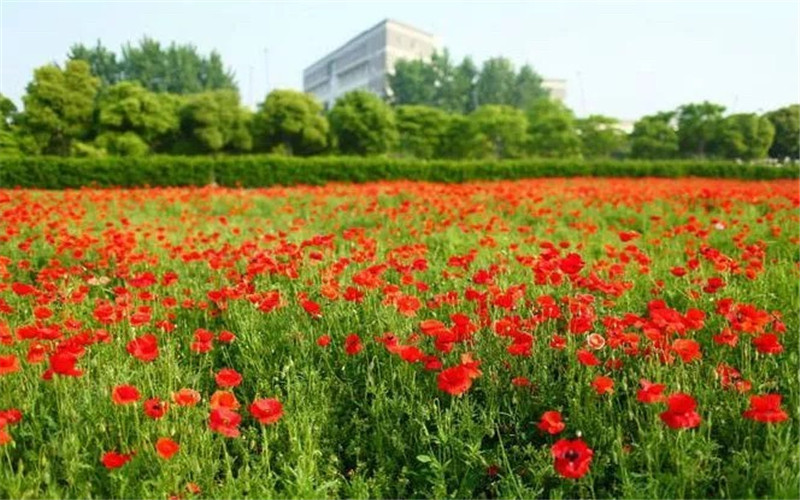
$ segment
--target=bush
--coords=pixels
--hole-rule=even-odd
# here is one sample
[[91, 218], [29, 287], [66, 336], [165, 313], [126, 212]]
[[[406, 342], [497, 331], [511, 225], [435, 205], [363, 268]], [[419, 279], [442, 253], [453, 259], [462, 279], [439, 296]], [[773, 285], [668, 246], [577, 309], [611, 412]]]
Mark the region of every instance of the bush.
[[300, 158], [269, 155], [196, 157], [165, 156], [90, 158], [38, 157], [7, 157], [0, 159], [0, 187], [59, 189], [96, 185], [101, 187], [180, 186], [202, 186], [214, 182], [223, 186], [259, 187], [276, 185], [321, 184], [328, 182], [362, 182], [403, 179], [438, 182], [462, 182], [474, 180], [494, 180], [545, 177], [595, 176], [600, 177], [688, 177], [758, 179], [799, 178], [800, 168], [795, 164], [781, 167], [697, 160], [634, 161], [600, 160], [595, 161], [536, 159], [510, 160], [434, 160], [430, 161], [381, 157], [318, 157]]

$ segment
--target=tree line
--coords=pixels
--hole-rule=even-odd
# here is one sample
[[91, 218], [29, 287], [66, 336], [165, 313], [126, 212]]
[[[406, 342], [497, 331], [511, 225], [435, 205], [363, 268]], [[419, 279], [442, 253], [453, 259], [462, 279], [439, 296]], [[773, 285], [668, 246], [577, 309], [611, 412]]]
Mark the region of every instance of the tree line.
[[23, 110], [17, 110], [12, 101], [0, 95], [0, 155], [135, 156], [155, 153], [188, 155], [262, 152], [301, 156], [326, 154], [369, 155], [387, 154], [398, 157], [468, 159], [537, 157], [552, 158], [736, 158], [746, 160], [765, 158], [798, 158], [798, 136], [800, 132], [800, 105], [789, 106], [761, 115], [750, 113], [725, 114], [724, 106], [707, 102], [686, 104], [674, 110], [640, 118], [629, 134], [622, 131], [616, 118], [599, 115], [579, 118], [562, 103], [549, 98], [540, 76], [528, 64], [517, 70], [506, 58], [491, 58], [479, 68], [468, 57], [456, 65], [445, 50], [426, 61], [401, 61], [396, 64], [387, 99], [359, 90], [343, 95], [326, 111], [313, 96], [292, 90], [273, 90], [253, 112], [242, 105], [233, 74], [226, 70], [218, 53], [202, 56], [192, 45], [162, 45], [145, 37], [138, 46], [124, 45], [119, 58], [99, 43], [94, 47], [73, 46], [64, 65], [49, 64], [36, 69], [23, 97]]

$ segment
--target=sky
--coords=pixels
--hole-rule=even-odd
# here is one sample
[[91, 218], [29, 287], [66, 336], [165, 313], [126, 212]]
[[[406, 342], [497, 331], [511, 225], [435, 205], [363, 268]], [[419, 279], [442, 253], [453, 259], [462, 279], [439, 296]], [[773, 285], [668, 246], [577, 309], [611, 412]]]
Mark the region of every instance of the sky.
[[580, 117], [598, 113], [629, 120], [691, 102], [709, 100], [726, 106], [729, 112], [762, 112], [800, 101], [800, 1], [768, 1], [646, 1], [460, 1], [295, 1], [291, 2], [217, 1], [36, 1], [0, 0], [0, 91], [19, 104], [35, 67], [52, 62], [63, 63], [70, 46], [76, 42], [92, 45], [98, 40], [117, 53], [125, 42], [135, 42], [146, 35], [163, 42], [193, 43], [204, 54], [215, 48], [235, 74], [244, 104], [252, 106], [263, 100], [268, 91], [277, 88], [302, 89], [302, 69], [359, 33], [388, 17], [434, 34], [458, 61], [468, 54], [478, 63], [495, 56], [507, 56], [517, 67], [528, 62], [542, 77], [567, 79], [567, 103]]

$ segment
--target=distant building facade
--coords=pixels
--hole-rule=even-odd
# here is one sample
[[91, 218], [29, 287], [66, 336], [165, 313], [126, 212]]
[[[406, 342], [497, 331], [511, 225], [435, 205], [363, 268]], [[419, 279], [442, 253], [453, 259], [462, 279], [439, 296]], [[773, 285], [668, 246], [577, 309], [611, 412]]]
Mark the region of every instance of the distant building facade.
[[305, 69], [303, 73], [303, 90], [314, 95], [329, 109], [338, 97], [352, 90], [361, 89], [370, 91], [385, 98], [389, 92], [388, 75], [393, 72], [395, 63], [401, 59], [412, 60], [416, 59], [429, 60], [437, 48], [437, 43], [434, 36], [397, 21], [387, 19], [368, 29]]
[[551, 98], [560, 102], [563, 102], [566, 98], [566, 80], [562, 79], [543, 79], [542, 83], [542, 87], [548, 91]]

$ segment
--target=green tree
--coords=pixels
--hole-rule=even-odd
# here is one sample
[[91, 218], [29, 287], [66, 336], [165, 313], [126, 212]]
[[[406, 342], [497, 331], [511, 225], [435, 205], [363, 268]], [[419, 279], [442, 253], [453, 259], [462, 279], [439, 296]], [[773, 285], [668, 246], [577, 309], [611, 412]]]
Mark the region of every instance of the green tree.
[[484, 105], [488, 104], [509, 105], [513, 104], [516, 84], [516, 77], [513, 65], [507, 58], [499, 57], [495, 58], [491, 58], [484, 62], [477, 80], [477, 85], [478, 105]]
[[394, 72], [389, 74], [388, 81], [391, 92], [392, 102], [396, 105], [430, 105], [434, 102], [436, 87], [435, 83], [436, 77], [433, 67], [424, 61], [420, 60], [400, 60], [395, 64]]
[[238, 92], [232, 90], [222, 89], [193, 94], [184, 98], [184, 104], [180, 111], [180, 137], [172, 148], [173, 152], [184, 154], [192, 154], [249, 151], [252, 147], [252, 138], [249, 130], [251, 117], [248, 111], [240, 105]]
[[724, 119], [721, 128], [719, 149], [721, 154], [728, 158], [740, 158], [746, 160], [758, 159], [766, 157], [775, 136], [775, 128], [767, 117], [743, 113], [730, 115]]
[[68, 56], [68, 60], [83, 60], [88, 63], [92, 74], [100, 79], [102, 86], [107, 86], [112, 85], [120, 81], [122, 77], [121, 67], [116, 58], [116, 54], [103, 46], [99, 39], [94, 47], [88, 47], [82, 44], [76, 44], [71, 47]]
[[12, 121], [17, 111], [17, 109], [13, 102], [0, 93], [0, 155], [15, 155], [19, 153], [19, 147], [17, 139], [12, 129]]
[[[114, 154], [138, 154], [161, 149], [166, 138], [178, 130], [180, 123], [178, 112], [179, 104], [177, 96], [150, 92], [136, 82], [125, 81], [111, 86], [102, 92], [97, 104], [98, 110], [98, 144]], [[133, 137], [139, 137], [138, 143]]]
[[485, 105], [480, 107], [470, 115], [479, 132], [491, 146], [491, 155], [497, 158], [518, 158], [523, 155], [526, 141], [526, 132], [529, 125], [525, 115], [522, 111], [509, 106], [497, 105]]
[[91, 75], [89, 65], [84, 60], [68, 61], [63, 70], [55, 65], [49, 65], [38, 68], [34, 71], [33, 81], [27, 86], [27, 94], [23, 97], [24, 112], [20, 118], [20, 123], [26, 133], [30, 134], [36, 143], [38, 150], [47, 154], [70, 155], [72, 141], [84, 138], [91, 129], [95, 96], [100, 84], [99, 79]]
[[273, 90], [259, 106], [253, 120], [253, 139], [257, 149], [271, 151], [279, 147], [291, 155], [310, 155], [322, 152], [328, 145], [329, 125], [327, 120], [322, 114], [322, 105], [311, 95], [292, 90]]
[[679, 149], [682, 155], [689, 157], [699, 157], [714, 156], [718, 151], [721, 129], [725, 107], [705, 101], [701, 103], [687, 104], [679, 107], [677, 112], [678, 136]]
[[477, 67], [470, 57], [465, 57], [459, 65], [454, 70], [454, 75], [452, 85], [447, 96], [443, 97], [443, 103], [444, 109], [450, 112], [468, 113], [477, 109], [477, 82], [479, 71]]
[[448, 128], [450, 119], [448, 114], [442, 110], [428, 106], [414, 105], [396, 107], [396, 122], [399, 135], [399, 142], [398, 149], [402, 154], [425, 159], [433, 158], [439, 150]]
[[374, 155], [386, 153], [392, 148], [398, 139], [395, 118], [391, 108], [375, 95], [367, 91], [357, 90], [345, 94], [337, 100], [330, 112], [329, 119], [332, 133], [336, 141], [338, 150], [344, 154], [367, 155]]
[[634, 124], [634, 129], [630, 135], [631, 153], [632, 158], [651, 159], [667, 159], [676, 157], [679, 151], [678, 136], [675, 128], [672, 124], [675, 116], [674, 112], [666, 112], [643, 117]]
[[580, 155], [581, 141], [576, 129], [574, 116], [571, 110], [561, 103], [548, 98], [534, 101], [528, 109], [526, 113], [529, 125], [528, 130], [528, 150], [531, 155], [543, 157], [575, 157]]
[[521, 67], [515, 78], [514, 87], [512, 93], [512, 100], [510, 104], [519, 109], [527, 109], [537, 100], [548, 97], [548, 91], [542, 87], [542, 77], [536, 73], [530, 65], [526, 64]]
[[770, 112], [765, 115], [770, 121], [774, 127], [775, 131], [775, 136], [772, 144], [769, 150], [769, 157], [781, 159], [788, 157], [795, 159], [800, 158], [800, 104], [796, 104], [778, 109]]
[[478, 130], [476, 122], [469, 117], [459, 114], [454, 114], [449, 117], [447, 126], [442, 139], [437, 150], [436, 157], [455, 159], [479, 159], [489, 157], [492, 153], [491, 145], [484, 135]]
[[580, 137], [581, 143], [581, 153], [586, 158], [605, 158], [615, 156], [621, 156], [624, 152], [627, 141], [626, 135], [617, 128], [618, 121], [610, 117], [599, 115], [591, 115], [584, 119], [578, 119], [576, 122], [577, 131]]

